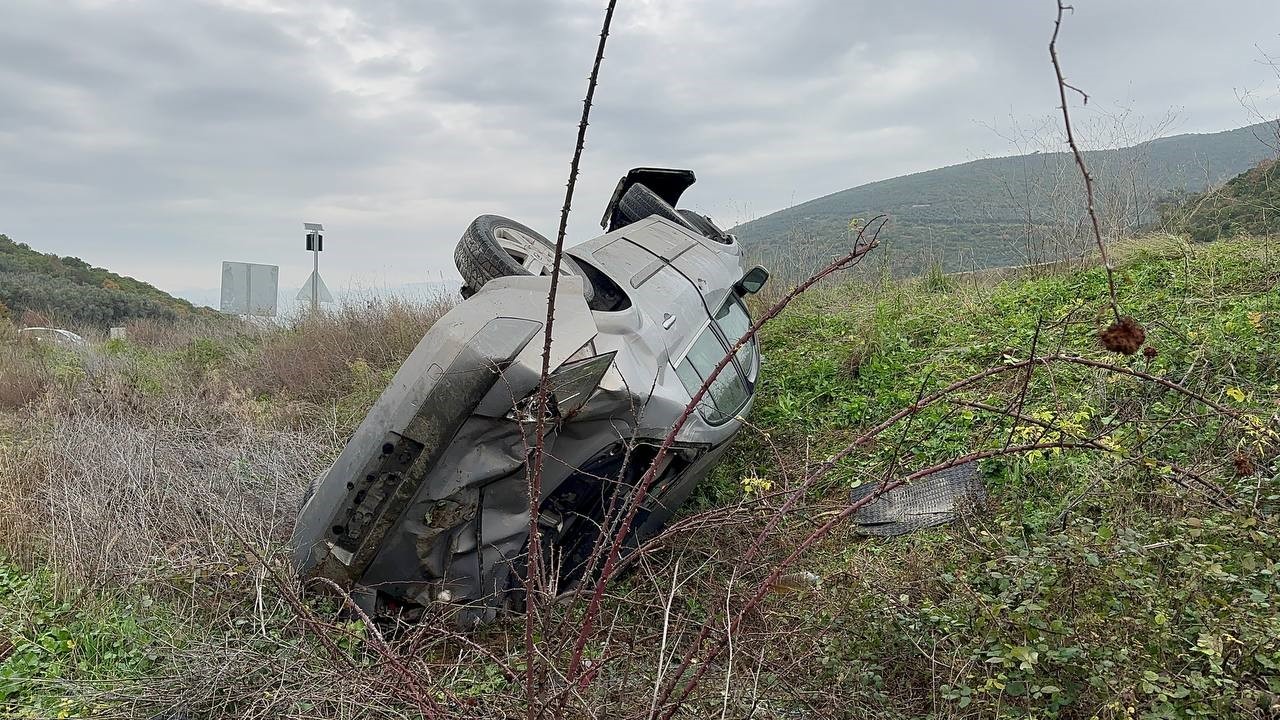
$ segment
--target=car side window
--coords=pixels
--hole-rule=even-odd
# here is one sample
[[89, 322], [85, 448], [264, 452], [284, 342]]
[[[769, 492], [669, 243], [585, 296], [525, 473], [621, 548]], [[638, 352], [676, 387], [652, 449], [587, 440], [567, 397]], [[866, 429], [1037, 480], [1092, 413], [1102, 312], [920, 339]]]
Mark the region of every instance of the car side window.
[[[733, 418], [749, 399], [749, 392], [746, 383], [734, 365], [730, 363], [720, 373], [712, 383], [699, 408], [708, 423], [721, 424]], [[708, 326], [695, 340], [685, 358], [676, 369], [677, 375], [691, 396], [699, 390], [705, 380], [728, 351], [712, 328]]]
[[[715, 321], [731, 346], [746, 335], [751, 326], [751, 320], [741, 301], [735, 295], [731, 295], [715, 314]], [[755, 338], [752, 338], [737, 351], [737, 358], [743, 373], [749, 381], [754, 381], [756, 373], [755, 363], [757, 356]]]

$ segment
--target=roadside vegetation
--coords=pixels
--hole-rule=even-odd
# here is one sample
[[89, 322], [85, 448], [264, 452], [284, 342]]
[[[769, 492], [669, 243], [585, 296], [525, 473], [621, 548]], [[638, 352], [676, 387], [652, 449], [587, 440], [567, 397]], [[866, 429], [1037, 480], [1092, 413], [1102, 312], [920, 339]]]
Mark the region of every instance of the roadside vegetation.
[[[566, 716], [645, 717], [681, 660], [674, 652], [718, 608], [733, 607], [752, 587], [734, 565], [809, 469], [881, 419], [980, 369], [1051, 353], [1110, 363], [1193, 389], [1221, 411], [1139, 378], [1079, 364], [1044, 365], [1027, 379], [1018, 420], [982, 409], [1018, 396], [1022, 375], [998, 376], [922, 413], [843, 460], [784, 518], [761, 552], [766, 567], [844, 506], [851, 488], [977, 450], [1107, 435], [1107, 448], [1047, 448], [981, 462], [991, 502], [959, 523], [891, 540], [863, 538], [844, 525], [816, 545], [748, 616], [678, 717], [1272, 717], [1280, 708], [1280, 549], [1275, 527], [1280, 506], [1280, 241], [1262, 236], [1192, 246], [1184, 237], [1159, 235], [1116, 246], [1119, 304], [1146, 326], [1146, 351], [1118, 359], [1098, 346], [1097, 330], [1109, 322], [1107, 278], [1097, 267], [1005, 274], [833, 281], [791, 307], [765, 329], [763, 384], [746, 431], [681, 520], [609, 591], [600, 627], [585, 646], [591, 668], [566, 700]], [[211, 319], [132, 324], [126, 341], [97, 342], [83, 351], [22, 343], [0, 326], [0, 585], [0, 715], [19, 717], [150, 717], [181, 710], [193, 718], [468, 717], [524, 714], [522, 619], [462, 637], [438, 625], [389, 635], [292, 586], [283, 550], [303, 486], [326, 466], [407, 353], [450, 302], [425, 305], [374, 302], [270, 331]], [[539, 645], [554, 654], [559, 630], [578, 621], [573, 613], [547, 618]]]
[[[825, 579], [824, 588], [795, 615], [831, 683], [890, 717], [940, 716], [1087, 717], [1270, 717], [1280, 700], [1280, 616], [1276, 611], [1280, 544], [1275, 532], [1280, 486], [1276, 430], [1280, 425], [1280, 260], [1271, 241], [1248, 239], [1193, 248], [1180, 237], [1153, 236], [1121, 245], [1120, 305], [1148, 325], [1146, 350], [1127, 366], [1182, 381], [1257, 421], [1238, 435], [1225, 429], [1222, 418], [1128, 377], [1086, 369], [1050, 369], [1030, 385], [1022, 415], [1055, 425], [1053, 432], [1028, 423], [996, 434], [973, 397], [942, 407], [840, 469], [822, 495], [839, 497], [848, 487], [879, 480], [890, 466], [909, 471], [986, 445], [1096, 433], [1128, 417], [1134, 430], [1113, 434], [1110, 452], [1044, 450], [983, 464], [992, 506], [962, 524], [891, 541], [832, 538], [808, 569]], [[736, 465], [723, 468], [717, 493], [781, 483], [775, 453], [798, 468], [828, 455], [852, 433], [914, 401], [917, 396], [996, 362], [1021, 358], [1038, 334], [1055, 351], [1102, 359], [1095, 333], [1105, 322], [1106, 280], [1100, 269], [989, 283], [982, 278], [885, 284], [856, 303], [841, 287], [812, 297], [765, 336], [770, 371], [753, 419], [768, 437], [739, 444]], [[1180, 482], [1164, 461], [1198, 470], [1235, 500], [1222, 508], [1207, 487]], [[995, 404], [1017, 393], [1016, 383], [996, 390], [985, 402]], [[1136, 461], [1124, 456], [1140, 446], [1145, 454]]]

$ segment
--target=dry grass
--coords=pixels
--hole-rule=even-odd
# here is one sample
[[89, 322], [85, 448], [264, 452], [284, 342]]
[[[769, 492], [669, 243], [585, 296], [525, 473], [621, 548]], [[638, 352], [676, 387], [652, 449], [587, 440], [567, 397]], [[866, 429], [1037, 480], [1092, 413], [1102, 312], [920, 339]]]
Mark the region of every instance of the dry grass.
[[15, 410], [26, 406], [37, 399], [44, 393], [46, 386], [46, 375], [30, 353], [21, 348], [10, 345], [0, 346], [0, 410]]
[[423, 303], [417, 303], [396, 299], [370, 299], [361, 303], [353, 303], [317, 317], [303, 317], [294, 322], [291, 331], [267, 336], [260, 350], [244, 370], [246, 387], [256, 393], [283, 395], [315, 402], [322, 402], [333, 397], [333, 387], [344, 385], [354, 363], [364, 362], [376, 373], [395, 368], [415, 346], [429, 327], [454, 305], [452, 299], [441, 296]]
[[[366, 302], [284, 327], [263, 328], [228, 319], [199, 318], [169, 324], [146, 320], [129, 325], [127, 341], [71, 351], [19, 342], [9, 325], [0, 326], [0, 408], [9, 411], [0, 427], [0, 515], [13, 520], [0, 525], [0, 553], [54, 569], [62, 582], [97, 587], [206, 572], [213, 566], [236, 564], [246, 542], [266, 549], [286, 542], [302, 489], [339, 450], [345, 429], [330, 406], [351, 394], [353, 364], [365, 363], [367, 373], [393, 370], [452, 303], [440, 297], [423, 305], [398, 300]], [[347, 399], [358, 406], [377, 397], [375, 391]]]
[[128, 343], [152, 350], [173, 351], [179, 350], [189, 345], [194, 338], [223, 342], [238, 339], [260, 340], [279, 330], [276, 326], [265, 321], [261, 323], [246, 322], [235, 318], [222, 316], [190, 315], [175, 322], [149, 318], [134, 320], [125, 325]]
[[[341, 448], [345, 428], [332, 406], [345, 402], [356, 417], [376, 395], [379, 374], [395, 368], [452, 302], [441, 297], [431, 302], [371, 301], [279, 327], [259, 327], [227, 319], [191, 319], [172, 324], [149, 321], [130, 324], [126, 342], [94, 343], [82, 353], [18, 342], [10, 326], [0, 327], [0, 475], [0, 557], [53, 579], [58, 596], [94, 615], [107, 612], [98, 603], [156, 603], [149, 612], [138, 609], [120, 622], [147, 624], [149, 652], [164, 661], [164, 677], [123, 675], [106, 684], [65, 681], [52, 669], [31, 701], [38, 707], [60, 708], [58, 697], [75, 697], [79, 707], [111, 707], [111, 717], [148, 717], [178, 707], [216, 717], [366, 717], [371, 710], [398, 717], [414, 708], [372, 668], [352, 671], [368, 661], [347, 624], [328, 612], [314, 618], [314, 630], [300, 620], [285, 553], [301, 492]], [[353, 365], [362, 365], [373, 392], [353, 395]], [[6, 705], [0, 681], [0, 716], [15, 708]], [[340, 645], [345, 659], [327, 651]]]
[[265, 547], [286, 542], [303, 485], [322, 470], [329, 449], [311, 433], [264, 430], [231, 413], [209, 408], [193, 399], [170, 400], [171, 415], [124, 412], [104, 407], [57, 412], [47, 406], [31, 415], [32, 425], [21, 444], [0, 446], [0, 485], [10, 496], [5, 502], [16, 510], [9, 528], [17, 536], [3, 539], [6, 550], [30, 557], [42, 556], [60, 580], [83, 586], [113, 587], [146, 579], [164, 579], [207, 572], [212, 565], [233, 565], [246, 541]]
[[[364, 304], [271, 331], [228, 322], [134, 323], [125, 343], [94, 344], [87, 353], [42, 357], [40, 349], [7, 343], [0, 350], [22, 360], [36, 388], [0, 418], [0, 517], [0, 554], [26, 568], [47, 569], [65, 598], [118, 598], [123, 603], [156, 602], [154, 610], [136, 615], [151, 626], [148, 651], [163, 659], [163, 673], [116, 677], [108, 685], [50, 678], [47, 692], [110, 708], [114, 716], [143, 718], [177, 709], [208, 718], [421, 716], [438, 705], [444, 718], [521, 714], [521, 691], [504, 678], [520, 659], [507, 642], [509, 628], [499, 627], [477, 643], [455, 635], [443, 619], [427, 622], [397, 639], [388, 655], [370, 640], [378, 631], [338, 617], [337, 608], [297, 596], [285, 552], [301, 489], [341, 448], [344, 427], [332, 407], [351, 401], [354, 365], [377, 378], [395, 368], [451, 303], [442, 300], [424, 305], [396, 302]], [[565, 717], [592, 716], [594, 706], [625, 716], [644, 714], [654, 680], [652, 628], [667, 623], [676, 634], [697, 629], [699, 597], [712, 602], [724, 585], [718, 570], [731, 537], [721, 532], [719, 545], [705, 545], [700, 534], [682, 550], [642, 563], [637, 584], [611, 594], [610, 604], [628, 610], [597, 633], [630, 632], [634, 651], [611, 662], [612, 671], [566, 701]], [[685, 588], [690, 604], [665, 609], [660, 600], [679, 566], [706, 571]], [[553, 613], [545, 619], [548, 637], [574, 622]], [[418, 680], [407, 683], [387, 668], [399, 662]], [[743, 710], [746, 696], [736, 692], [731, 705]], [[301, 405], [305, 423], [285, 416]]]

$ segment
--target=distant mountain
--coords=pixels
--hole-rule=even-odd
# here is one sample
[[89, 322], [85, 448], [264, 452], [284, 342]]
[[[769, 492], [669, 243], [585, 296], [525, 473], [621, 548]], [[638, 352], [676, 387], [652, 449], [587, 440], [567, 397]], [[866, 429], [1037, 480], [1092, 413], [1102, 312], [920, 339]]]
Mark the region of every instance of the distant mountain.
[[0, 315], [7, 314], [18, 320], [23, 313], [35, 313], [57, 323], [105, 327], [138, 318], [173, 318], [199, 311], [189, 302], [174, 297], [144, 282], [92, 266], [78, 258], [41, 253], [0, 233]]
[[[1049, 260], [1078, 253], [1086, 246], [1082, 182], [1070, 153], [1036, 153], [1025, 155], [984, 159], [862, 185], [805, 202], [743, 224], [733, 230], [752, 255], [794, 264], [799, 257], [812, 264], [841, 253], [849, 244], [849, 222], [885, 213], [892, 219], [883, 234], [888, 256], [899, 270], [914, 271], [938, 261], [948, 270], [991, 267]], [[1215, 186], [1276, 154], [1260, 138], [1274, 135], [1273, 128], [1261, 124], [1224, 132], [1169, 136], [1122, 149], [1086, 152], [1086, 161], [1095, 179], [1098, 208], [1108, 233], [1156, 223], [1160, 216], [1159, 208]]]

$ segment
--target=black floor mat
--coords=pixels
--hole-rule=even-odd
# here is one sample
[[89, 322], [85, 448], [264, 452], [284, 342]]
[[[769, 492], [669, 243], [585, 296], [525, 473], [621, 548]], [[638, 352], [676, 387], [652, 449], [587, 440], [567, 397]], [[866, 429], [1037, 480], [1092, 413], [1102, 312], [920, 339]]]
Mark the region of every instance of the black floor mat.
[[[924, 528], [947, 523], [984, 505], [988, 497], [975, 461], [952, 467], [885, 493], [858, 510], [853, 515], [855, 530], [866, 535], [885, 537], [901, 535]], [[849, 502], [856, 502], [875, 493], [880, 483], [869, 483], [852, 490]]]

